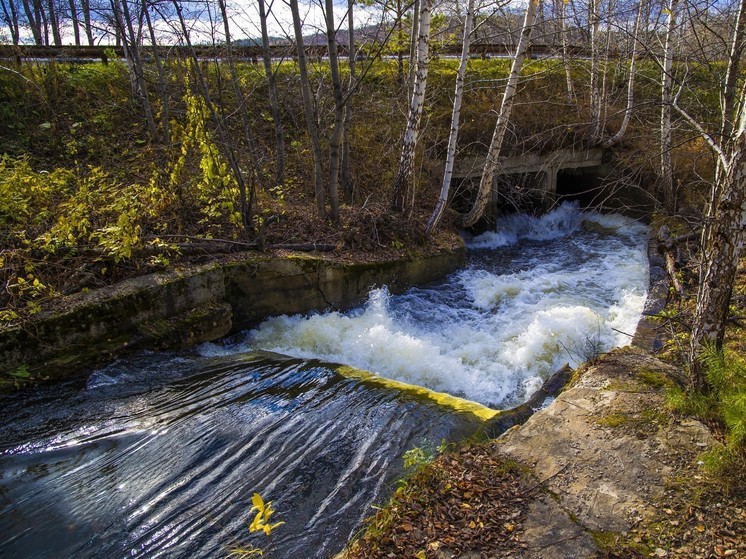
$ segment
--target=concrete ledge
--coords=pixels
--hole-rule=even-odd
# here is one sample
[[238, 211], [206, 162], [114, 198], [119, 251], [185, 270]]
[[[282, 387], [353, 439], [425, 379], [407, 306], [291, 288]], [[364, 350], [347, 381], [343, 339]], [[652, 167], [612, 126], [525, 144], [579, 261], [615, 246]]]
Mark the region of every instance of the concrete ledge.
[[411, 286], [432, 282], [454, 271], [465, 262], [464, 246], [451, 250], [443, 250], [433, 255], [378, 262], [346, 264], [307, 254], [294, 254], [280, 258], [252, 255], [242, 260], [213, 264], [126, 280], [118, 285], [68, 297], [64, 300], [62, 310], [43, 312], [24, 322], [0, 328], [0, 373], [15, 371], [25, 365], [34, 377], [62, 378], [84, 367], [96, 365], [128, 352], [145, 348], [179, 348], [214, 339], [252, 326], [272, 315], [293, 314], [330, 309], [346, 309], [364, 302], [371, 288], [386, 285], [395, 294]]

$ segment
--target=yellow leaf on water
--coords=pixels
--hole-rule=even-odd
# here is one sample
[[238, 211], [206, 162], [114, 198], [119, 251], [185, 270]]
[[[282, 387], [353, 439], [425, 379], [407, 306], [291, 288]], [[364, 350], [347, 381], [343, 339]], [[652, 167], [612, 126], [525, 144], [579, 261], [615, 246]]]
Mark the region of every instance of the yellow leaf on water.
[[264, 502], [262, 498], [258, 493], [254, 493], [252, 497], [252, 503], [254, 508], [260, 511], [260, 512], [264, 510]]

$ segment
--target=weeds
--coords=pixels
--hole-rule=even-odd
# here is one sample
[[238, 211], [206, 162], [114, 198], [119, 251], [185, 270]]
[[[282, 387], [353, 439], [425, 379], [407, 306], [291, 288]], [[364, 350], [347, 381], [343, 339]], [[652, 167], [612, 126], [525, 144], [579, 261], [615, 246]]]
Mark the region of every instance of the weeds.
[[741, 476], [746, 462], [746, 360], [740, 355], [729, 352], [717, 351], [712, 348], [706, 348], [704, 360], [708, 387], [706, 392], [688, 392], [678, 387], [671, 388], [668, 393], [668, 405], [674, 410], [685, 415], [693, 415], [720, 427], [724, 435], [724, 446], [705, 453], [702, 458], [705, 467], [714, 473], [722, 476], [724, 481], [728, 481], [733, 473]]

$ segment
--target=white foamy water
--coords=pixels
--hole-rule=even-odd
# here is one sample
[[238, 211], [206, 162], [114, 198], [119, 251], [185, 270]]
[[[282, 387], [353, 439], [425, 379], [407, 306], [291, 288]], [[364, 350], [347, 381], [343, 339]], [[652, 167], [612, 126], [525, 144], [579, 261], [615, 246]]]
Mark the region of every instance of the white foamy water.
[[246, 334], [244, 341], [225, 347], [206, 343], [200, 350], [208, 355], [263, 349], [305, 358], [315, 358], [352, 365], [391, 378], [468, 398], [495, 407], [508, 407], [528, 398], [550, 374], [567, 362], [574, 366], [602, 351], [629, 344], [647, 296], [648, 264], [646, 253], [646, 227], [622, 216], [580, 212], [575, 205], [566, 204], [543, 217], [513, 216], [502, 221], [497, 230], [469, 240], [469, 266], [437, 284], [393, 296], [384, 287], [372, 291], [365, 306], [347, 313], [332, 312], [307, 316], [283, 316], [269, 319]]

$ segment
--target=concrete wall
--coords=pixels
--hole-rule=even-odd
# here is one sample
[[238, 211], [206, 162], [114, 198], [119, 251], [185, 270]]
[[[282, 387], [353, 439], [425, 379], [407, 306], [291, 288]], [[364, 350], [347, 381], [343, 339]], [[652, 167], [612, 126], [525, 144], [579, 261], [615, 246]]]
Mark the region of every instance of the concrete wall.
[[0, 329], [0, 373], [11, 372], [24, 365], [37, 377], [59, 378], [85, 367], [108, 361], [121, 354], [144, 348], [177, 348], [215, 339], [252, 326], [271, 315], [292, 314], [329, 309], [345, 309], [363, 303], [372, 287], [386, 285], [394, 294], [414, 285], [435, 281], [464, 264], [465, 252], [463, 247], [453, 250], [444, 250], [431, 256], [379, 262], [345, 264], [306, 254], [276, 259], [260, 256], [238, 261], [203, 266], [131, 279], [112, 287], [74, 295], [64, 299], [62, 310], [42, 313], [25, 322]]

